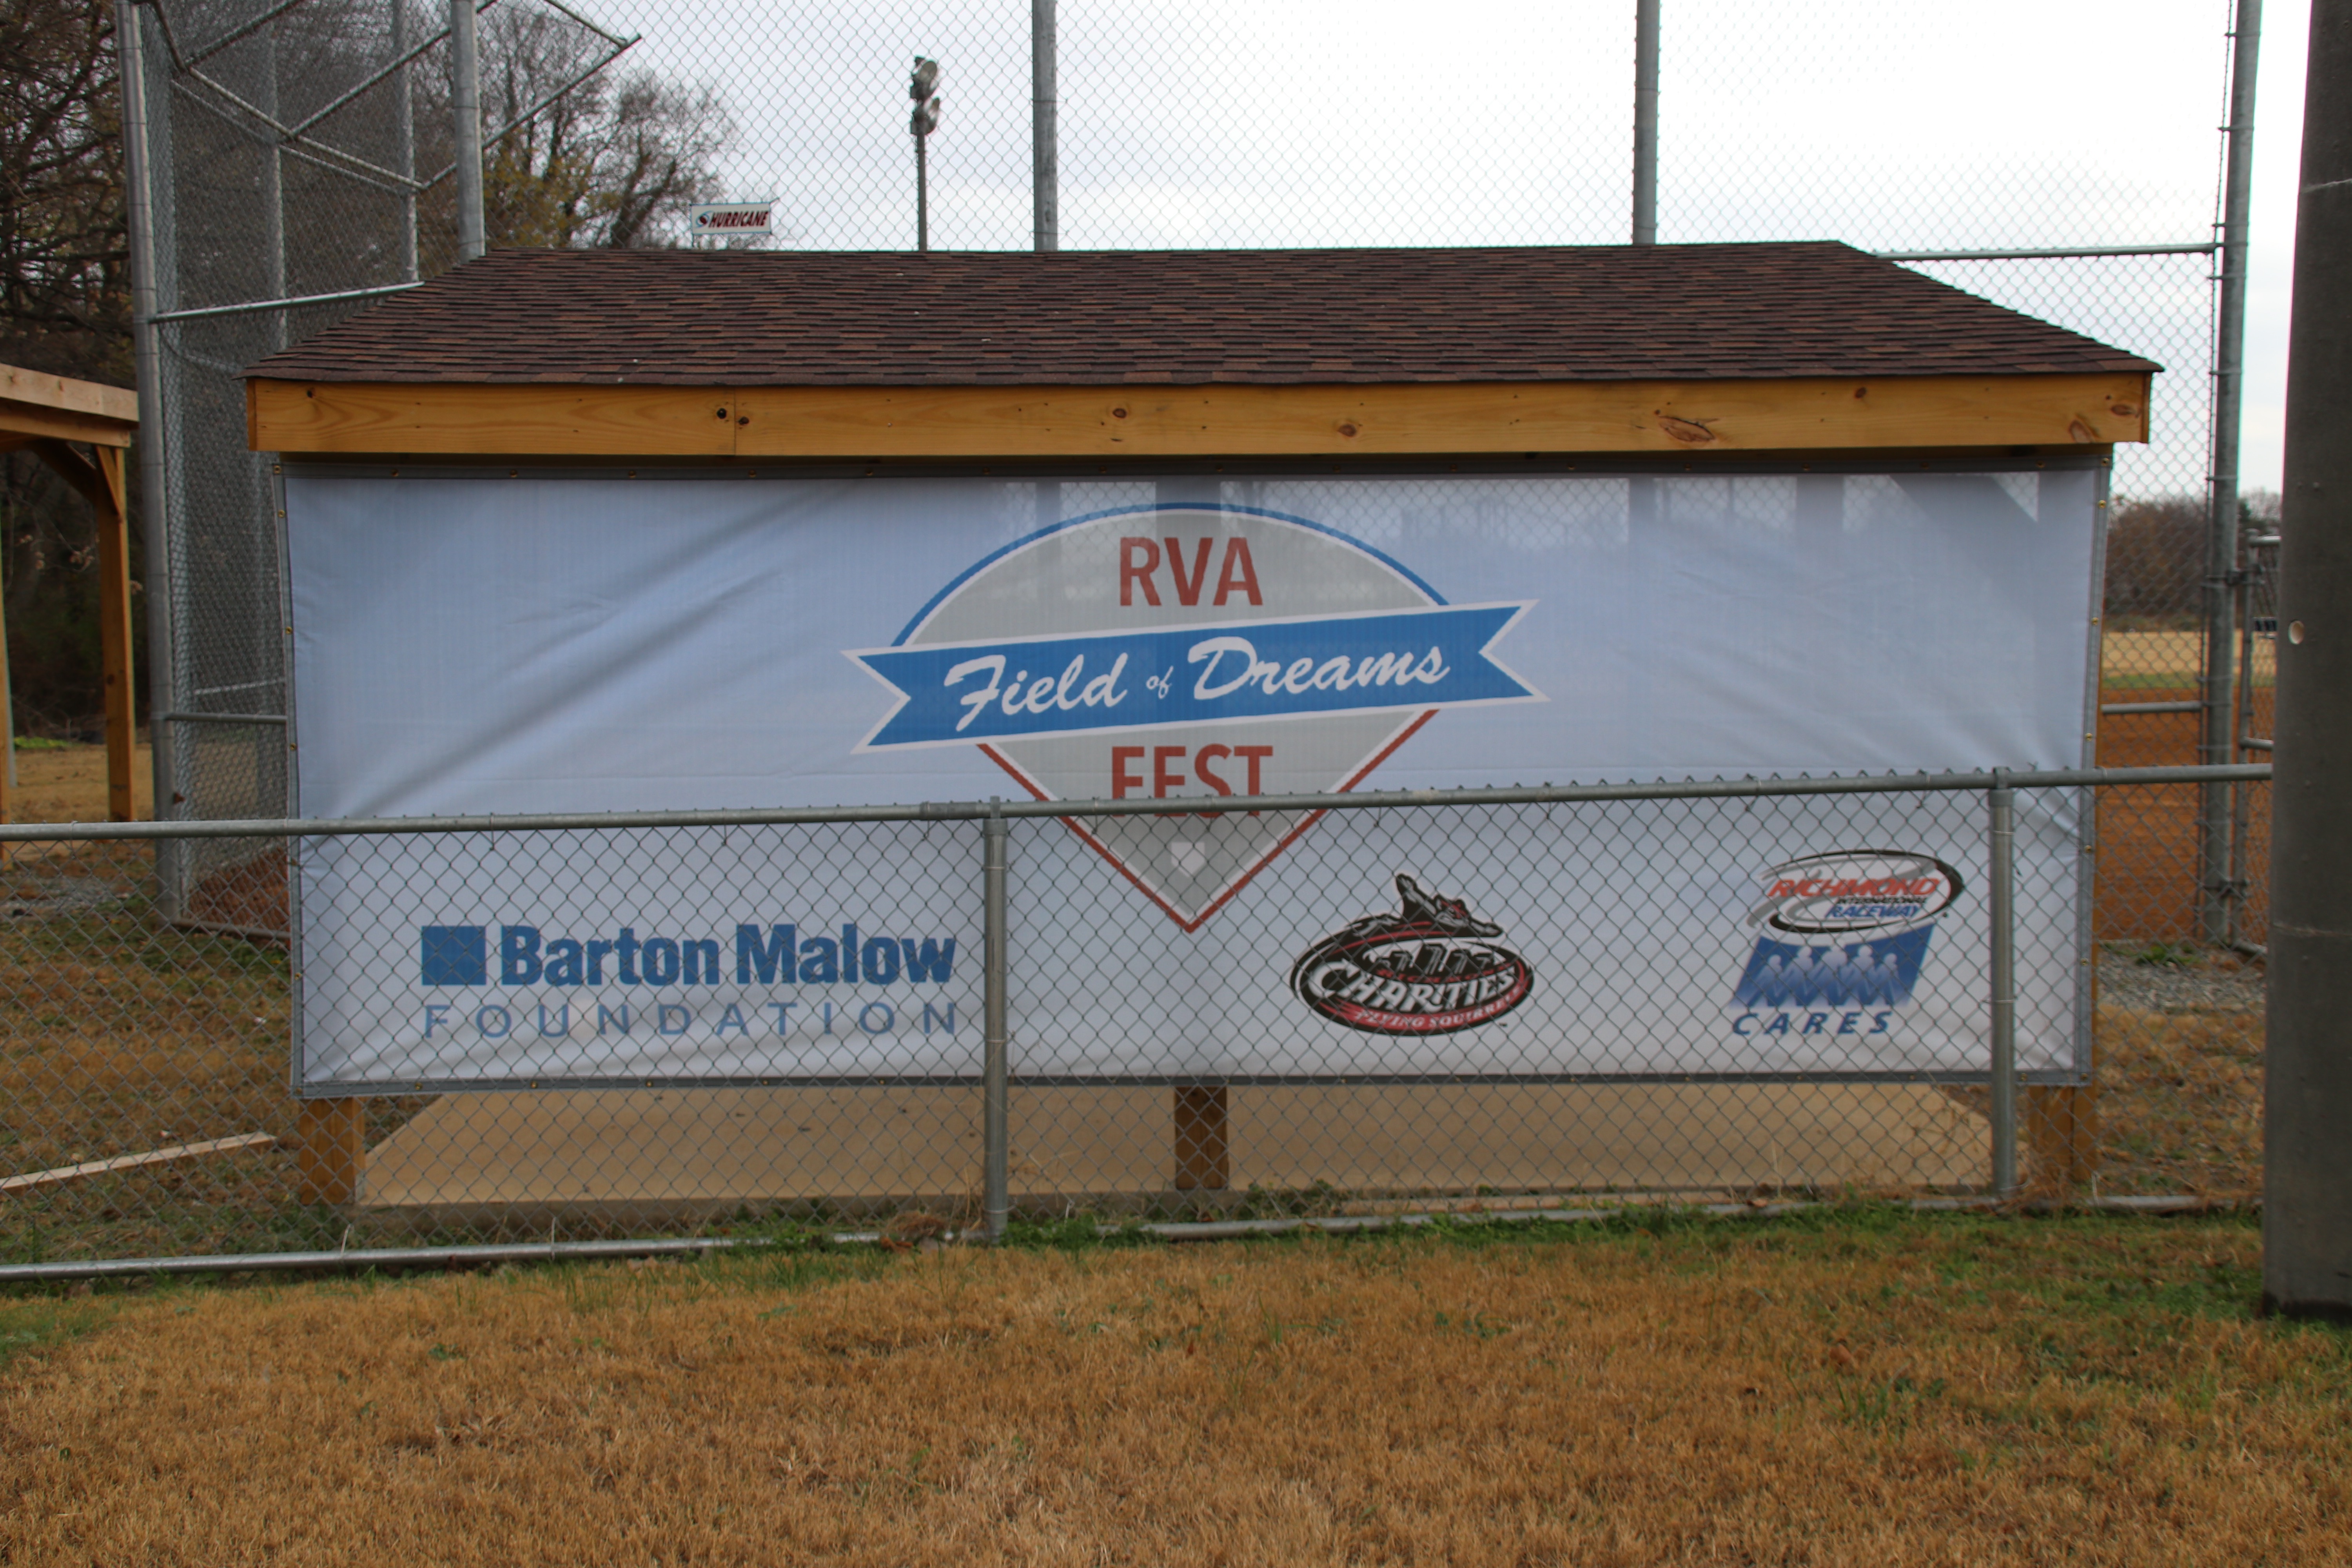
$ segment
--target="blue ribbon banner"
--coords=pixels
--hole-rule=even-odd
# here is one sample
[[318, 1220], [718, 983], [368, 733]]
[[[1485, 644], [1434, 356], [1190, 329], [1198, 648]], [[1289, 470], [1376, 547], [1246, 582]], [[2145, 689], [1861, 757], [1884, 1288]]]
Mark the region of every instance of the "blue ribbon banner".
[[1283, 719], [1386, 709], [1418, 710], [1544, 699], [1489, 657], [1486, 649], [1528, 606], [1523, 603], [1427, 608], [1386, 613], [851, 651], [848, 656], [887, 684], [900, 700], [860, 751], [999, 741], [1092, 731], [1151, 728], [1248, 719]]

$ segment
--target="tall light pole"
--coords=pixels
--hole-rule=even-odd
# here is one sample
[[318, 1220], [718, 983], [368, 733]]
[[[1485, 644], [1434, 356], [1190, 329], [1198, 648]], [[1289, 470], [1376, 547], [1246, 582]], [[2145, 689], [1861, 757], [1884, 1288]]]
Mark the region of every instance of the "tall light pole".
[[1032, 0], [1033, 139], [1033, 242], [1035, 251], [1049, 252], [1058, 250], [1058, 111], [1056, 0]]
[[1634, 163], [1633, 186], [1632, 241], [1637, 246], [1656, 243], [1656, 219], [1661, 0], [1636, 0], [1635, 16]]
[[475, 259], [486, 254], [478, 57], [474, 0], [450, 0], [449, 16], [456, 171], [457, 225], [460, 262]]
[[918, 251], [929, 250], [927, 147], [929, 135], [939, 126], [941, 104], [934, 90], [941, 74], [939, 62], [918, 55], [910, 76], [909, 95], [914, 104], [909, 123], [915, 142], [918, 179]]

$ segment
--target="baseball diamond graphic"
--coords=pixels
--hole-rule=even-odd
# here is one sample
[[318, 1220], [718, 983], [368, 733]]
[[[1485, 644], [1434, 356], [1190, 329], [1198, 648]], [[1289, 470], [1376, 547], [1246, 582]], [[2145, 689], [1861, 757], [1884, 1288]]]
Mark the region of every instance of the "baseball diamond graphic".
[[[887, 647], [846, 651], [897, 699], [858, 750], [974, 744], [1038, 800], [1150, 796], [1171, 799], [1352, 790], [1444, 709], [1546, 700], [1487, 652], [1530, 605], [1452, 605], [1406, 566], [1323, 524], [1265, 510], [1209, 502], [1166, 502], [1070, 519], [1003, 547], [946, 585]], [[1178, 812], [1066, 824], [1184, 930], [1196, 931], [1323, 814], [1313, 811], [1202, 816]]]

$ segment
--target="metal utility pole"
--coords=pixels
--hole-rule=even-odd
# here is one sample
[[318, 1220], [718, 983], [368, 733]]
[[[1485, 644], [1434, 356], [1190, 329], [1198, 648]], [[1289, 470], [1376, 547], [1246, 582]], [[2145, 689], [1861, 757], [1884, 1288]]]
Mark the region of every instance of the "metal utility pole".
[[1636, 0], [1635, 44], [1634, 132], [1633, 194], [1632, 242], [1636, 245], [1655, 245], [1658, 162], [1658, 97], [1660, 68], [1661, 0]]
[[[1632, 244], [1649, 247], [1655, 244], [1658, 163], [1658, 96], [1660, 60], [1661, 0], [1635, 0], [1635, 62]], [[1628, 550], [1636, 556], [1654, 547], [1658, 500], [1655, 479], [1637, 475], [1627, 479]]]
[[[2239, 574], [2239, 455], [2253, 124], [2262, 0], [2237, 0], [2232, 34], [2232, 65], [2222, 213], [2219, 234], [2220, 292], [2212, 379], [2213, 415], [2209, 501], [2208, 555], [2202, 594], [2205, 637], [2199, 762], [2210, 765], [2236, 762], [2233, 662], [2237, 650], [2232, 617]], [[2235, 935], [2233, 913], [2239, 891], [2231, 848], [2233, 784], [2210, 782], [2200, 786], [2200, 928], [2205, 941], [2221, 943]]]
[[1058, 129], [1056, 0], [1032, 0], [1033, 139], [1033, 240], [1035, 252], [1051, 252], [1058, 250]]
[[929, 135], [937, 129], [940, 113], [940, 100], [934, 93], [941, 70], [937, 61], [918, 55], [911, 73], [908, 92], [914, 105], [908, 124], [915, 142], [918, 179], [918, 252], [929, 250], [927, 144]]
[[[413, 86], [406, 57], [409, 46], [407, 0], [393, 0], [391, 53], [394, 64], [392, 86], [395, 146], [394, 172], [412, 180], [415, 173], [415, 135]], [[417, 202], [415, 188], [404, 185], [400, 198], [400, 275], [403, 281], [415, 282], [420, 278], [417, 236]]]
[[[273, 133], [262, 146], [259, 172], [259, 196], [261, 206], [262, 290], [266, 299], [279, 300], [288, 296], [283, 180], [283, 144]], [[261, 68], [256, 98], [257, 106], [273, 121], [278, 115], [278, 69], [274, 26], [265, 26], [257, 41]], [[264, 313], [268, 344], [272, 353], [287, 346], [288, 317], [281, 310]]]
[[478, 56], [474, 0], [449, 0], [458, 250], [460, 262], [476, 259], [486, 253]]
[[2352, 706], [2352, 446], [2343, 437], [2352, 415], [2352, 321], [2343, 304], [2352, 294], [2352, 0], [2312, 0], [2293, 289], [2279, 591], [2266, 1059], [2263, 1302], [2267, 1310], [2352, 1321], [2352, 731], [2343, 717]]
[[[140, 469], [138, 529], [143, 544], [154, 816], [159, 820], [179, 816], [174, 792], [171, 725], [162, 716], [174, 710], [171, 624], [173, 553], [168, 536], [164, 452], [167, 435], [162, 399], [162, 367], [156, 323], [159, 285], [154, 196], [156, 179], [140, 7], [133, 0], [115, 0], [121, 91], [134, 364], [140, 428], [133, 448]], [[173, 850], [159, 842], [159, 889], [166, 915], [178, 915], [178, 879], [173, 871]]]

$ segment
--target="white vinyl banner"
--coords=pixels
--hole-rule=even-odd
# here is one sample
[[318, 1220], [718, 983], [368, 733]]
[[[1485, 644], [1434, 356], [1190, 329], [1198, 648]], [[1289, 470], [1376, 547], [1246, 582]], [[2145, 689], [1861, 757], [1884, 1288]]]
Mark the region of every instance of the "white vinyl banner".
[[[1375, 788], [2075, 766], [2082, 761], [2099, 485], [2089, 467], [1790, 475], [832, 479], [290, 469], [285, 483], [299, 812], [312, 817], [700, 810], [1023, 797], [1195, 799]], [[1029, 1080], [1954, 1073], [1985, 1068], [1981, 799], [1886, 795], [1484, 812], [1168, 815], [1016, 824], [1011, 953], [1014, 1072]], [[969, 822], [312, 839], [299, 853], [299, 1077], [361, 1091], [533, 1083], [970, 1079], [980, 1071], [981, 836]], [[2074, 1068], [2081, 832], [2074, 798], [2020, 802], [2021, 1067], [2047, 1074]]]

